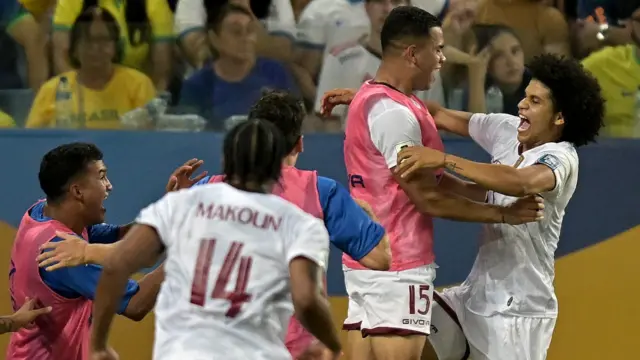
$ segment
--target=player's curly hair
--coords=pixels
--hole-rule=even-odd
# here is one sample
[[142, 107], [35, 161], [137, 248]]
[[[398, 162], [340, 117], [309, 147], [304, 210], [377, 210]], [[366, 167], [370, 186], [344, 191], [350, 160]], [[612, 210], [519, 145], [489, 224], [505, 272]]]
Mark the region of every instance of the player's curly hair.
[[56, 202], [62, 199], [66, 192], [70, 181], [83, 173], [91, 162], [98, 161], [103, 159], [103, 154], [96, 145], [88, 143], [75, 142], [61, 145], [51, 150], [45, 154], [41, 161], [38, 175], [40, 186], [46, 197], [48, 202]]
[[528, 67], [533, 79], [538, 80], [550, 89], [554, 110], [562, 113], [565, 123], [560, 140], [569, 142], [577, 147], [585, 145], [591, 142], [595, 142], [600, 130], [604, 124], [605, 101], [602, 96], [600, 87], [596, 79], [576, 60], [562, 56], [545, 54], [533, 58]]
[[305, 108], [302, 99], [287, 91], [279, 90], [269, 90], [264, 92], [262, 96], [251, 108], [248, 117], [251, 119], [262, 119], [273, 123], [281, 131], [285, 138], [287, 153], [291, 153], [301, 136], [301, 132], [302, 124], [306, 114]]

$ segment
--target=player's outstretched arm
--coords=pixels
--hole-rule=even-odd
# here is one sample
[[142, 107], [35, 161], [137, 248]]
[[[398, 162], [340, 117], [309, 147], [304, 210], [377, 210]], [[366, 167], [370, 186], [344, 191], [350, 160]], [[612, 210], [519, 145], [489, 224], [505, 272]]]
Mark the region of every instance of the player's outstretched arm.
[[473, 114], [468, 112], [459, 111], [448, 109], [433, 101], [428, 101], [425, 103], [435, 122], [438, 130], [444, 130], [461, 136], [468, 137], [470, 136], [469, 129], [469, 122]]
[[90, 244], [84, 239], [62, 232], [55, 233], [63, 241], [51, 241], [42, 245], [40, 249], [43, 251], [37, 258], [40, 267], [48, 271], [54, 271], [62, 268], [88, 264], [104, 265], [107, 259], [115, 248], [116, 243], [110, 244]]
[[[147, 264], [157, 261], [164, 248], [155, 229], [147, 225], [135, 225], [125, 238], [117, 243], [115, 249], [108, 257], [104, 265], [101, 277], [98, 284], [95, 296], [93, 317], [94, 321], [91, 339], [91, 349], [96, 352], [103, 352], [107, 350], [107, 341], [108, 333], [113, 317], [121, 304], [122, 294], [131, 275], [142, 268]], [[129, 301], [123, 315], [133, 320], [139, 321], [153, 308], [161, 284], [164, 278], [164, 271], [162, 266], [147, 275], [138, 282], [139, 290]]]
[[410, 147], [402, 150], [398, 155], [398, 165], [395, 171], [404, 179], [410, 178], [414, 172], [427, 168], [446, 168], [451, 171], [467, 178], [488, 189], [507, 195], [519, 197], [538, 194], [552, 190], [556, 185], [556, 179], [553, 169], [561, 164], [554, 155], [542, 156], [537, 164], [521, 168], [497, 164], [489, 164], [476, 162], [425, 147]]
[[17, 331], [22, 328], [31, 326], [37, 317], [51, 312], [52, 308], [51, 307], [35, 308], [37, 301], [36, 299], [32, 299], [26, 298], [23, 306], [12, 315], [0, 317], [0, 334]]

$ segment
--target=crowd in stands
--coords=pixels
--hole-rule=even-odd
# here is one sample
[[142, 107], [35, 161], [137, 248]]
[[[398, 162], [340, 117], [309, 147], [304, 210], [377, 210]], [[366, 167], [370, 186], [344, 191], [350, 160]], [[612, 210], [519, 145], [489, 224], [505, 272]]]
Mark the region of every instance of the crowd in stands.
[[448, 61], [435, 77], [432, 88], [417, 95], [422, 99], [436, 101], [448, 107], [475, 112], [501, 112], [516, 114], [530, 77], [525, 64], [537, 55], [549, 52], [579, 58], [598, 80], [607, 101], [604, 136], [640, 138], [640, 0], [232, 0], [5, 0], [0, 8], [0, 21], [4, 30], [0, 34], [0, 127], [116, 129], [142, 129], [159, 128], [158, 118], [170, 116], [173, 128], [183, 127], [193, 130], [222, 130], [243, 119], [265, 89], [284, 89], [298, 94], [309, 112], [304, 131], [341, 132], [347, 109], [336, 108], [331, 119], [318, 117], [321, 95], [332, 88], [355, 87], [374, 76], [381, 59], [380, 31], [385, 18], [394, 7], [405, 5], [419, 6], [441, 18], [446, 44], [443, 51]]

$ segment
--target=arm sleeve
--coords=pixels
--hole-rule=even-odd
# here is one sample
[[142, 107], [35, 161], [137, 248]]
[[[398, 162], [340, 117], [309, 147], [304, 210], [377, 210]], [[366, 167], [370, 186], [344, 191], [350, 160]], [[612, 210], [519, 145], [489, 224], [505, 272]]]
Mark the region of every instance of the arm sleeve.
[[193, 185], [192, 187], [194, 186], [198, 186], [208, 184], [211, 178], [211, 176], [205, 176], [205, 177]]
[[293, 41], [296, 37], [296, 22], [295, 17], [291, 3], [289, 0], [273, 0], [272, 5], [273, 10], [270, 12], [269, 16], [265, 19], [266, 27], [269, 33], [274, 36], [284, 36]]
[[332, 54], [327, 54], [323, 60], [318, 83], [315, 102], [314, 110], [319, 113], [321, 109], [321, 101], [324, 94], [326, 92], [333, 89], [345, 87], [344, 82], [343, 65], [338, 57]]
[[204, 29], [206, 20], [206, 11], [203, 0], [178, 0], [174, 18], [175, 21], [174, 26], [175, 32], [180, 38], [193, 31], [198, 31]]
[[[102, 267], [95, 265], [84, 265], [82, 266], [70, 267], [48, 272], [44, 269], [40, 269], [40, 274], [43, 281], [54, 291], [60, 295], [68, 298], [72, 298], [81, 296], [88, 299], [94, 300], [97, 287], [102, 271]], [[139, 290], [139, 285], [134, 280], [128, 280], [127, 287], [122, 299], [117, 313], [121, 314], [125, 311], [131, 299]], [[61, 241], [62, 239], [55, 237], [50, 241]]]
[[305, 9], [301, 15], [298, 23], [296, 36], [298, 45], [310, 49], [323, 50], [327, 43], [327, 35], [325, 29], [325, 20], [323, 15], [314, 11], [310, 11], [311, 9]]
[[172, 218], [179, 205], [179, 198], [185, 195], [184, 191], [168, 193], [159, 200], [143, 209], [139, 214], [135, 222], [141, 224], [149, 226], [155, 229], [157, 232], [163, 245], [169, 247], [169, 243], [171, 238]]
[[151, 79], [147, 75], [140, 72], [136, 72], [136, 77], [132, 79], [131, 85], [129, 88], [131, 92], [132, 102], [133, 108], [137, 108], [142, 107], [151, 101], [156, 95], [156, 90], [154, 85]]
[[558, 150], [548, 150], [540, 153], [535, 163], [546, 166], [553, 171], [555, 178], [555, 187], [547, 193], [556, 194], [560, 193], [572, 173], [573, 164], [572, 157], [565, 152]]
[[174, 38], [173, 33], [174, 19], [173, 14], [169, 6], [168, 1], [161, 1], [147, 0], [147, 5], [149, 22], [150, 24], [154, 42], [159, 42], [172, 41]]
[[384, 99], [373, 105], [369, 113], [368, 120], [371, 138], [376, 147], [384, 157], [389, 169], [397, 166], [397, 154], [403, 147], [422, 145], [422, 136], [419, 124], [413, 113], [408, 108], [399, 105], [390, 107], [383, 109], [386, 105], [382, 103]]
[[472, 115], [469, 121], [469, 133], [472, 139], [488, 153], [493, 155], [494, 145], [507, 140], [507, 137], [515, 135], [506, 130], [511, 126], [511, 122], [515, 121], [519, 122], [519, 118], [506, 114], [487, 114], [477, 113]]
[[318, 177], [318, 191], [324, 215], [325, 226], [329, 234], [330, 242], [342, 251], [346, 253], [355, 260], [360, 260], [376, 247], [383, 237], [385, 232], [382, 226], [372, 220], [366, 213], [353, 199], [345, 188], [334, 180], [323, 177]]
[[323, 223], [319, 220], [297, 208], [295, 208], [292, 215], [288, 215], [288, 223], [285, 242], [285, 251], [287, 264], [297, 257], [304, 257], [312, 261], [322, 268], [326, 270], [328, 265], [329, 245], [329, 236]]
[[53, 26], [54, 30], [69, 31], [76, 19], [82, 9], [82, 1], [74, 0], [58, 0], [55, 7], [53, 18]]
[[102, 224], [93, 225], [88, 228], [88, 241], [91, 243], [109, 244], [114, 243], [118, 240], [120, 229], [120, 225], [108, 224], [104, 223]]

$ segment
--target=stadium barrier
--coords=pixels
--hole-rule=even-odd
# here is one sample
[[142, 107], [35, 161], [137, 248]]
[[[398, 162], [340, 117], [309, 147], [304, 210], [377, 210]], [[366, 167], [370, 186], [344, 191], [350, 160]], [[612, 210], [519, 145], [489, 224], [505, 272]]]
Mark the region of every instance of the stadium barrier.
[[[580, 150], [580, 179], [578, 188], [567, 210], [561, 241], [557, 250], [556, 285], [560, 305], [560, 314], [549, 356], [550, 360], [583, 359], [630, 359], [639, 332], [640, 314], [636, 301], [640, 296], [640, 289], [633, 284], [640, 275], [635, 259], [640, 252], [640, 192], [637, 181], [640, 177], [640, 141], [626, 140], [606, 140]], [[212, 133], [188, 133], [28, 130], [0, 130], [0, 167], [3, 171], [0, 183], [0, 229], [2, 261], [7, 270], [9, 266], [9, 256], [16, 228], [26, 208], [42, 196], [37, 179], [39, 161], [45, 152], [60, 144], [73, 141], [95, 142], [104, 152], [114, 190], [106, 203], [108, 222], [125, 223], [131, 221], [139, 210], [162, 195], [170, 172], [189, 158], [197, 157], [206, 160], [203, 168], [214, 174], [220, 169], [221, 135]], [[456, 284], [464, 280], [473, 262], [477, 248], [476, 241], [480, 225], [436, 220], [436, 254], [439, 267], [436, 283], [439, 287]], [[300, 158], [298, 167], [318, 170], [319, 174], [334, 178], [346, 185], [347, 177], [342, 158], [342, 135], [311, 134], [304, 137], [305, 151]], [[112, 343], [124, 359], [150, 360], [153, 338], [153, 315], [140, 323], [118, 318], [111, 336]], [[331, 254], [328, 285], [336, 321], [339, 325], [346, 315], [345, 291], [340, 266], [340, 253], [334, 248]], [[485, 161], [489, 160], [479, 147], [466, 139], [446, 139], [445, 145], [448, 152], [475, 160]], [[0, 313], [7, 314], [11, 311], [9, 298], [7, 294], [0, 298]], [[0, 338], [0, 352], [4, 352], [9, 336]], [[0, 284], [4, 287], [9, 277], [2, 277]]]

